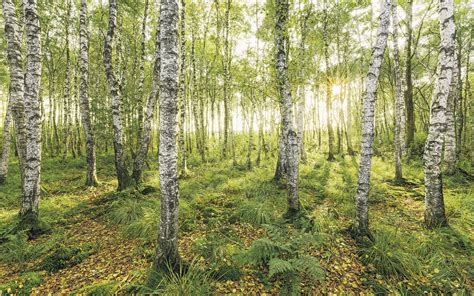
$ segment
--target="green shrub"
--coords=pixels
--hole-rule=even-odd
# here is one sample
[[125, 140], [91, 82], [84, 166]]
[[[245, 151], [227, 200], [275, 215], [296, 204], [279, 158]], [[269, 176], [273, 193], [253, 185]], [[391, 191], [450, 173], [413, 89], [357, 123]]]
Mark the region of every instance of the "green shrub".
[[177, 295], [187, 296], [188, 295], [212, 295], [212, 290], [210, 286], [211, 272], [206, 270], [199, 266], [194, 260], [193, 262], [186, 266], [181, 265], [179, 271], [173, 271], [173, 267], [169, 266], [164, 270], [153, 270], [150, 274], [147, 285], [149, 291], [139, 291], [142, 293], [147, 293], [172, 296]]
[[[276, 220], [276, 211], [275, 206], [269, 203], [253, 200], [248, 201], [244, 201], [237, 209], [235, 215], [240, 221], [248, 223], [254, 225], [258, 225], [269, 224]], [[230, 219], [235, 220], [234, 217]]]
[[248, 264], [259, 267], [268, 267], [269, 272], [268, 276], [270, 279], [278, 277], [285, 283], [280, 292], [282, 294], [293, 294], [298, 291], [301, 282], [304, 276], [310, 278], [312, 282], [323, 279], [325, 275], [325, 271], [321, 266], [317, 258], [300, 252], [321, 243], [321, 237], [308, 233], [295, 232], [295, 234], [272, 227], [268, 227], [268, 236], [254, 241], [249, 249], [243, 252], [237, 256], [238, 261], [244, 264]]
[[373, 266], [376, 273], [381, 274], [387, 277], [409, 278], [413, 275], [418, 273], [419, 262], [417, 260], [412, 254], [406, 251], [401, 247], [400, 242], [401, 238], [389, 231], [379, 231], [374, 233], [375, 242], [367, 242], [360, 248], [359, 253], [362, 262], [368, 266]]
[[21, 275], [19, 279], [10, 282], [5, 284], [0, 284], [0, 295], [6, 294], [7, 295], [30, 295], [32, 288], [40, 285], [43, 281], [41, 277], [38, 273], [34, 272], [28, 272]]

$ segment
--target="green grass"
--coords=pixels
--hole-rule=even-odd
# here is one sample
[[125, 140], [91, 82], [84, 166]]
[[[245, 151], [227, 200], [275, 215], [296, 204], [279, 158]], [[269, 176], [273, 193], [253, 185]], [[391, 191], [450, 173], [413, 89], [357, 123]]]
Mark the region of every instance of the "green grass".
[[[275, 159], [263, 160], [260, 166], [247, 171], [243, 166], [233, 167], [231, 159], [222, 161], [215, 155], [214, 161], [201, 165], [198, 155], [192, 155], [189, 164], [190, 176], [180, 181], [179, 237], [187, 242], [185, 251], [187, 258], [204, 258], [193, 263], [187, 272], [152, 275], [154, 284], [144, 286], [143, 276], [130, 286], [111, 281], [101, 281], [81, 289], [79, 293], [95, 295], [106, 295], [120, 291], [153, 291], [167, 295], [185, 295], [192, 292], [211, 293], [210, 283], [241, 280], [245, 276], [256, 277], [268, 287], [281, 283], [280, 293], [289, 292], [312, 277], [321, 279], [321, 269], [310, 270], [318, 264], [304, 265], [302, 259], [313, 263], [309, 250], [325, 250], [330, 243], [345, 235], [354, 215], [354, 201], [357, 182], [357, 158], [339, 157], [333, 162], [326, 162], [324, 154], [310, 154], [308, 161], [300, 166], [300, 199], [304, 210], [302, 215], [291, 221], [286, 221], [281, 217], [286, 211], [286, 181], [273, 182]], [[375, 237], [375, 242], [358, 245], [356, 249], [357, 257], [365, 266], [365, 287], [373, 291], [406, 295], [421, 294], [425, 292], [467, 295], [472, 288], [474, 273], [473, 243], [474, 239], [474, 185], [460, 173], [444, 178], [445, 202], [450, 228], [428, 231], [423, 226], [423, 169], [420, 161], [414, 160], [404, 166], [404, 174], [410, 185], [397, 185], [393, 183], [394, 168], [390, 157], [373, 159], [371, 189], [369, 197], [370, 225]], [[159, 191], [144, 195], [133, 188], [120, 193], [115, 193], [116, 182], [114, 178], [113, 156], [99, 156], [98, 173], [101, 184], [98, 188], [86, 189], [84, 185], [85, 162], [79, 159], [63, 162], [58, 159], [45, 159], [43, 163], [43, 194], [40, 206], [40, 218], [52, 226], [53, 233], [34, 241], [29, 241], [25, 233], [10, 234], [0, 248], [0, 264], [14, 264], [21, 267], [32, 266], [38, 270], [56, 271], [84, 259], [96, 248], [69, 242], [64, 233], [84, 219], [93, 219], [118, 230], [122, 239], [134, 239], [138, 242], [134, 251], [137, 257], [146, 257], [151, 263], [159, 224]], [[17, 163], [11, 162], [8, 182], [0, 192], [0, 233], [4, 233], [16, 223], [21, 194], [19, 186]], [[38, 285], [44, 279], [35, 273], [28, 275], [18, 274], [19, 278], [24, 277], [22, 289], [9, 283], [2, 283], [1, 290], [9, 285], [11, 291], [19, 291], [27, 286]], [[158, 172], [154, 169], [144, 172], [146, 184], [159, 189]], [[243, 154], [238, 161], [244, 164]]]

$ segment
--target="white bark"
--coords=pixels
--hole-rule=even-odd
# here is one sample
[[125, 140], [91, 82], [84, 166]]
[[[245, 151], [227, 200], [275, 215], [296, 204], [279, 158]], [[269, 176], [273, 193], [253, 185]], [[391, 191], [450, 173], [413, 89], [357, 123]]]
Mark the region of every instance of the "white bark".
[[288, 193], [288, 214], [292, 215], [300, 210], [300, 205], [298, 197], [298, 179], [299, 151], [298, 138], [293, 126], [292, 98], [288, 75], [287, 53], [288, 47], [286, 42], [288, 11], [289, 5], [287, 0], [276, 0], [276, 10], [277, 12], [275, 44], [276, 48], [276, 66], [278, 85], [280, 100], [280, 108], [282, 124], [281, 142], [285, 148], [285, 157], [287, 169], [288, 181], [287, 185]]
[[393, 30], [394, 56], [395, 78], [396, 87], [395, 92], [395, 131], [394, 135], [395, 153], [395, 179], [398, 183], [403, 180], [402, 165], [403, 148], [404, 136], [403, 130], [404, 126], [404, 115], [403, 117], [404, 109], [404, 99], [402, 89], [402, 83], [401, 79], [399, 58], [398, 41], [398, 26], [397, 7], [396, 0], [391, 0], [393, 1], [392, 8]]
[[140, 183], [142, 178], [142, 172], [145, 159], [147, 155], [151, 138], [151, 126], [153, 118], [155, 108], [160, 88], [159, 82], [160, 66], [161, 62], [160, 57], [160, 29], [158, 24], [155, 39], [155, 58], [153, 72], [152, 88], [147, 101], [141, 134], [139, 142], [139, 147], [136, 155], [134, 160], [134, 164], [132, 176], [136, 183]]
[[71, 81], [70, 60], [69, 37], [69, 22], [71, 14], [71, 6], [70, 1], [67, 1], [67, 11], [65, 29], [66, 49], [66, 75], [64, 83], [64, 135], [63, 144], [64, 148], [63, 153], [63, 158], [66, 158], [69, 150], [69, 139], [71, 131], [72, 122], [71, 115], [71, 100], [70, 87]]
[[41, 114], [40, 109], [39, 96], [41, 77], [41, 69], [42, 65], [41, 60], [41, 42], [40, 38], [41, 34], [36, 0], [24, 0], [23, 5], [25, 18], [26, 36], [26, 56], [25, 89], [24, 95], [26, 123], [27, 127], [26, 134], [26, 159], [24, 176], [23, 197], [20, 214], [25, 215], [31, 213], [37, 215], [39, 202], [40, 188], [41, 158]]
[[159, 161], [161, 204], [160, 227], [155, 266], [163, 266], [163, 263], [168, 263], [175, 267], [179, 262], [178, 245], [177, 237], [178, 227], [178, 207], [179, 194], [177, 168], [176, 121], [178, 105], [178, 6], [177, 0], [162, 0], [161, 5], [160, 22], [161, 60], [160, 83], [160, 128]]
[[447, 221], [445, 215], [441, 168], [441, 158], [442, 150], [446, 128], [446, 112], [451, 82], [455, 65], [454, 51], [455, 47], [455, 42], [454, 38], [455, 32], [454, 15], [454, 5], [453, 0], [439, 0], [439, 12], [440, 34], [441, 36], [439, 58], [438, 63], [439, 75], [436, 83], [431, 105], [429, 130], [424, 152], [425, 192], [425, 225], [430, 228], [446, 225]]
[[450, 88], [450, 92], [447, 99], [446, 114], [446, 132], [444, 148], [444, 152], [445, 170], [446, 174], [451, 175], [455, 173], [456, 169], [457, 160], [456, 149], [456, 139], [455, 116], [455, 107], [458, 96], [458, 87], [457, 83], [458, 71], [457, 63], [458, 61], [456, 51], [454, 51], [454, 57], [455, 67], [454, 65], [452, 76]]
[[380, 70], [387, 41], [390, 18], [390, 0], [383, 0], [378, 32], [372, 55], [372, 60], [368, 70], [365, 83], [365, 90], [363, 100], [362, 129], [361, 155], [359, 167], [358, 184], [356, 199], [356, 216], [353, 230], [355, 234], [361, 236], [369, 234], [368, 223], [368, 197], [370, 186], [370, 181], [371, 159], [373, 152], [374, 128], [374, 114], [377, 84]]
[[118, 191], [122, 190], [129, 185], [129, 180], [128, 171], [125, 165], [123, 153], [123, 145], [121, 109], [121, 101], [119, 85], [118, 81], [114, 73], [112, 62], [112, 46], [116, 24], [117, 10], [116, 0], [109, 0], [109, 18], [107, 34], [105, 39], [103, 56], [106, 75], [109, 86], [112, 99], [112, 104], [111, 108], [112, 114], [112, 122], [114, 134], [113, 143], [114, 143], [115, 159], [115, 164], [118, 182]]
[[179, 102], [180, 106], [179, 111], [180, 116], [179, 127], [179, 136], [180, 160], [180, 176], [186, 176], [187, 172], [187, 160], [185, 142], [184, 136], [185, 136], [186, 105], [186, 89], [185, 80], [186, 58], [186, 37], [185, 33], [186, 29], [185, 23], [186, 15], [185, 0], [181, 0], [181, 25], [180, 23], [181, 34], [180, 38], [181, 38], [180, 50], [181, 58], [180, 62], [179, 93]]
[[23, 61], [21, 46], [21, 39], [19, 22], [16, 13], [16, 9], [11, 0], [3, 0], [3, 13], [5, 21], [5, 33], [7, 44], [7, 54], [10, 70], [10, 92], [11, 108], [16, 136], [17, 149], [19, 160], [22, 185], [24, 181], [24, 169], [26, 153], [26, 130], [24, 98], [24, 82]]
[[82, 121], [86, 139], [87, 168], [86, 185], [89, 186], [96, 186], [98, 183], [96, 173], [96, 161], [94, 137], [91, 120], [88, 93], [89, 69], [88, 39], [87, 16], [87, 5], [86, 0], [81, 0], [80, 21], [80, 55], [79, 59], [80, 73], [80, 108]]
[[11, 107], [12, 109], [11, 103], [11, 99], [9, 96], [8, 104], [4, 120], [3, 129], [2, 145], [2, 149], [0, 159], [0, 185], [5, 184], [7, 179], [8, 169], [8, 165], [11, 143], [11, 128], [12, 114]]

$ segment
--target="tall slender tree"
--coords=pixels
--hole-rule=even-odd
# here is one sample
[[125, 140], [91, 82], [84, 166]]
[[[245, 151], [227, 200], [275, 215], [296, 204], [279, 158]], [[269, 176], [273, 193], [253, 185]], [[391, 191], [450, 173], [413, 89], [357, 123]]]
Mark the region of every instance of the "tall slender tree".
[[181, 57], [180, 62], [179, 85], [179, 105], [180, 103], [179, 112], [180, 116], [179, 125], [179, 138], [180, 160], [180, 175], [184, 177], [187, 173], [187, 159], [185, 143], [185, 131], [186, 109], [186, 88], [185, 81], [186, 59], [186, 11], [185, 0], [181, 0], [181, 4], [180, 35], [180, 55]]
[[25, 19], [26, 39], [26, 69], [24, 81], [25, 85], [24, 95], [26, 124], [27, 128], [26, 133], [26, 158], [23, 189], [23, 198], [20, 213], [21, 216], [27, 216], [31, 214], [37, 216], [38, 212], [40, 193], [41, 153], [41, 116], [39, 96], [40, 88], [42, 63], [41, 44], [41, 32], [36, 0], [25, 0], [23, 6]]
[[112, 99], [111, 109], [112, 113], [112, 123], [114, 134], [113, 141], [114, 147], [115, 165], [118, 183], [118, 190], [120, 191], [126, 188], [130, 183], [130, 177], [125, 162], [123, 148], [123, 131], [121, 113], [121, 99], [119, 81], [118, 81], [114, 72], [112, 57], [112, 45], [116, 28], [117, 8], [116, 0], [109, 0], [109, 13], [108, 30], [105, 39], [103, 57], [106, 75], [109, 86]]
[[456, 137], [455, 114], [455, 107], [457, 102], [458, 94], [458, 78], [457, 80], [459, 70], [457, 65], [458, 61], [456, 54], [456, 51], [454, 51], [454, 57], [455, 67], [454, 65], [452, 76], [449, 94], [447, 99], [446, 114], [446, 132], [444, 148], [445, 173], [450, 176], [456, 172], [457, 159], [456, 150]]
[[441, 35], [438, 62], [439, 75], [436, 82], [431, 105], [429, 130], [424, 152], [425, 194], [425, 223], [428, 228], [432, 228], [447, 225], [447, 221], [445, 213], [441, 167], [441, 156], [443, 143], [446, 130], [446, 111], [455, 62], [455, 40], [454, 5], [453, 0], [439, 0], [438, 5], [439, 14], [440, 34]]
[[87, 18], [87, 4], [86, 0], [81, 0], [80, 21], [80, 52], [79, 56], [80, 78], [80, 87], [79, 92], [81, 117], [86, 139], [86, 151], [87, 165], [86, 186], [96, 186], [98, 183], [96, 173], [96, 159], [94, 135], [91, 119], [88, 93], [89, 77], [89, 42]]
[[400, 183], [403, 179], [402, 166], [402, 160], [404, 137], [403, 129], [404, 125], [403, 122], [404, 118], [403, 114], [404, 110], [404, 106], [402, 88], [402, 84], [400, 70], [399, 54], [398, 45], [398, 26], [397, 5], [396, 0], [392, 0], [392, 9], [393, 31], [394, 55], [395, 81], [396, 86], [395, 91], [395, 133], [394, 137], [395, 151], [395, 181]]
[[287, 59], [288, 47], [287, 38], [288, 31], [287, 27], [289, 4], [287, 0], [276, 0], [276, 25], [275, 32], [276, 64], [277, 80], [279, 95], [281, 119], [281, 123], [282, 127], [280, 136], [283, 140], [285, 161], [287, 168], [288, 181], [287, 185], [288, 193], [288, 209], [287, 216], [291, 216], [297, 213], [300, 209], [300, 203], [298, 197], [299, 149], [298, 138], [293, 126], [292, 98], [290, 84], [288, 76], [288, 68]]
[[330, 79], [329, 50], [329, 35], [328, 29], [329, 19], [327, 5], [327, 1], [325, 0], [324, 3], [324, 25], [323, 29], [324, 51], [325, 66], [326, 76], [326, 116], [327, 120], [328, 140], [328, 156], [327, 160], [331, 161], [335, 160], [334, 153], [334, 133], [332, 125], [332, 88]]
[[159, 267], [168, 264], [176, 268], [179, 263], [178, 242], [177, 238], [178, 226], [179, 193], [178, 182], [176, 133], [176, 121], [178, 105], [178, 22], [179, 9], [177, 0], [161, 0], [160, 24], [161, 56], [160, 87], [160, 132], [159, 155], [160, 188], [161, 196], [160, 227], [155, 263], [155, 267]]
[[366, 78], [363, 99], [362, 130], [361, 154], [359, 167], [358, 184], [356, 198], [356, 215], [353, 228], [354, 234], [357, 236], [369, 235], [368, 201], [368, 197], [370, 186], [370, 182], [371, 160], [373, 152], [374, 128], [374, 115], [377, 84], [384, 53], [388, 37], [388, 31], [390, 20], [390, 0], [382, 0], [382, 9], [379, 22], [379, 27], [376, 42], [373, 48], [372, 59]]
[[71, 5], [70, 0], [68, 0], [66, 4], [65, 29], [64, 33], [66, 42], [65, 46], [66, 58], [66, 63], [65, 68], [66, 76], [64, 82], [64, 96], [63, 100], [64, 112], [64, 124], [63, 153], [63, 159], [66, 158], [69, 150], [71, 129], [72, 125], [71, 110], [72, 101], [71, 103], [71, 64], [69, 40], [70, 31], [69, 28], [69, 24], [71, 17]]
[[415, 128], [415, 118], [413, 96], [412, 62], [413, 55], [412, 51], [413, 35], [413, 30], [412, 26], [413, 22], [413, 0], [408, 0], [407, 3], [406, 15], [407, 19], [406, 21], [407, 31], [406, 54], [405, 82], [406, 84], [405, 96], [406, 114], [406, 145], [409, 153], [414, 142]]
[[21, 41], [21, 28], [16, 13], [16, 9], [14, 3], [10, 0], [3, 0], [3, 13], [5, 21], [5, 32], [7, 43], [7, 54], [10, 71], [10, 97], [11, 109], [16, 137], [16, 144], [19, 162], [22, 185], [24, 184], [24, 179], [26, 151], [26, 123], [25, 114], [24, 91], [24, 80], [23, 61]]
[[8, 171], [8, 165], [11, 143], [11, 123], [12, 119], [11, 104], [11, 100], [10, 95], [7, 104], [7, 108], [3, 124], [2, 148], [0, 159], [0, 186], [6, 183]]
[[160, 88], [159, 78], [161, 61], [160, 52], [160, 29], [158, 24], [155, 37], [155, 57], [153, 70], [152, 87], [151, 91], [148, 97], [147, 104], [145, 110], [145, 115], [142, 126], [141, 136], [139, 139], [139, 147], [134, 160], [132, 177], [137, 184], [141, 182], [143, 166], [149, 149], [152, 131], [152, 122]]

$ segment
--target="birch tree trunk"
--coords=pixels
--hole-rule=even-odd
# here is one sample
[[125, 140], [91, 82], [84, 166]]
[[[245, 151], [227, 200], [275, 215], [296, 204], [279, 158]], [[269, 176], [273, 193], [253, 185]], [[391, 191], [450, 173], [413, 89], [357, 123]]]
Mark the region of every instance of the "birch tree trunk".
[[177, 167], [176, 120], [178, 105], [178, 6], [177, 0], [161, 0], [161, 7], [160, 22], [161, 58], [162, 64], [160, 74], [160, 132], [159, 155], [160, 188], [161, 196], [161, 207], [160, 226], [158, 244], [156, 252], [155, 267], [163, 267], [168, 264], [176, 268], [180, 261], [178, 250], [178, 242], [177, 238], [178, 226], [178, 204], [179, 196]]
[[63, 129], [64, 127], [63, 149], [64, 148], [62, 157], [63, 161], [67, 156], [69, 149], [69, 137], [70, 135], [72, 122], [71, 121], [71, 93], [70, 89], [71, 79], [70, 60], [69, 37], [69, 22], [71, 15], [71, 6], [70, 1], [67, 1], [67, 12], [65, 24], [65, 29], [66, 49], [65, 47], [66, 55], [66, 70], [65, 68], [66, 75], [64, 83], [64, 124]]
[[324, 3], [324, 27], [323, 31], [324, 47], [324, 53], [326, 70], [326, 110], [328, 137], [328, 156], [327, 160], [331, 161], [335, 160], [334, 153], [334, 134], [332, 124], [332, 88], [329, 77], [329, 48], [328, 31], [327, 27], [329, 22], [327, 13], [326, 0]]
[[11, 99], [9, 95], [7, 108], [4, 120], [3, 129], [2, 146], [2, 150], [0, 158], [0, 186], [6, 183], [8, 171], [8, 165], [11, 143], [11, 130], [12, 112]]
[[180, 28], [181, 32], [180, 41], [181, 41], [180, 46], [181, 61], [180, 62], [179, 85], [179, 102], [180, 106], [179, 111], [180, 116], [179, 125], [179, 137], [180, 159], [180, 175], [184, 178], [187, 174], [187, 159], [185, 143], [185, 138], [184, 140], [185, 132], [186, 108], [186, 89], [185, 80], [186, 58], [186, 37], [185, 33], [186, 29], [185, 23], [186, 15], [185, 0], [181, 0], [181, 21]]
[[143, 123], [140, 140], [139, 141], [139, 148], [134, 160], [132, 176], [136, 184], [141, 184], [143, 167], [149, 148], [151, 139], [151, 131], [153, 117], [160, 88], [160, 84], [159, 80], [161, 60], [160, 53], [160, 28], [158, 24], [155, 39], [155, 58], [153, 72], [152, 89], [149, 95], [145, 111], [145, 116]]
[[106, 75], [109, 86], [112, 99], [111, 109], [112, 111], [112, 123], [114, 134], [113, 140], [115, 156], [115, 162], [118, 184], [117, 190], [120, 191], [124, 189], [129, 185], [130, 181], [127, 168], [126, 167], [123, 152], [123, 145], [121, 109], [121, 99], [120, 95], [119, 84], [115, 75], [112, 63], [112, 46], [116, 24], [117, 8], [116, 0], [109, 0], [109, 18], [107, 35], [105, 39], [103, 56]]
[[233, 0], [226, 0], [226, 7], [224, 23], [224, 34], [225, 32], [224, 41], [224, 63], [223, 67], [224, 75], [224, 127], [223, 152], [223, 157], [226, 159], [229, 146], [229, 135], [231, 127], [230, 120], [230, 110], [229, 106], [230, 102], [229, 90], [230, 76], [230, 59], [229, 32], [229, 24], [231, 1]]
[[37, 217], [40, 194], [41, 153], [41, 117], [39, 96], [41, 77], [41, 69], [42, 65], [41, 60], [42, 56], [41, 51], [41, 32], [36, 0], [24, 0], [23, 6], [25, 18], [26, 36], [26, 70], [24, 82], [25, 86], [24, 98], [26, 123], [27, 127], [26, 133], [26, 159], [24, 176], [23, 197], [20, 215], [24, 217], [31, 214]]
[[405, 94], [406, 114], [406, 145], [410, 154], [411, 154], [411, 148], [414, 142], [415, 126], [414, 104], [413, 99], [413, 93], [412, 70], [412, 38], [413, 40], [412, 32], [413, 4], [413, 0], [407, 0], [407, 32], [406, 55], [406, 70], [405, 75], [406, 79], [406, 90]]
[[395, 182], [399, 183], [403, 181], [402, 164], [403, 145], [404, 139], [403, 131], [402, 127], [404, 126], [403, 121], [404, 117], [402, 115], [404, 110], [404, 106], [402, 88], [399, 59], [398, 40], [398, 28], [397, 5], [396, 0], [393, 0], [392, 9], [393, 31], [394, 55], [395, 79], [396, 86], [395, 93], [395, 132], [394, 136], [395, 152]]
[[94, 137], [91, 120], [88, 94], [89, 72], [88, 36], [87, 19], [87, 4], [86, 0], [81, 0], [80, 21], [80, 55], [79, 59], [80, 75], [80, 108], [82, 121], [86, 139], [87, 168], [86, 183], [87, 186], [97, 186], [98, 184], [96, 173], [96, 161]]
[[144, 92], [145, 70], [145, 50], [146, 34], [146, 30], [148, 11], [149, 1], [145, 0], [143, 20], [142, 21], [141, 41], [140, 48], [139, 75], [138, 94], [137, 107], [138, 119], [137, 117], [138, 123], [138, 130], [137, 135], [138, 143], [138, 147], [140, 147], [140, 141], [142, 137], [143, 125], [143, 106]]
[[299, 50], [300, 62], [301, 62], [300, 73], [300, 85], [298, 90], [299, 98], [297, 108], [298, 112], [297, 121], [298, 139], [300, 150], [300, 156], [302, 161], [305, 162], [307, 158], [304, 142], [304, 133], [305, 126], [304, 122], [305, 118], [305, 105], [306, 101], [305, 90], [305, 82], [304, 84], [305, 76], [304, 68], [305, 66], [305, 41], [307, 33], [307, 26], [308, 20], [310, 16], [310, 9], [306, 8], [308, 10], [305, 14], [301, 23], [301, 38]]
[[458, 71], [457, 63], [458, 61], [457, 56], [454, 50], [454, 61], [455, 65], [453, 69], [451, 82], [450, 87], [450, 91], [447, 99], [446, 114], [446, 136], [444, 146], [444, 150], [445, 172], [448, 175], [452, 175], [455, 173], [456, 169], [457, 158], [456, 153], [456, 139], [455, 116], [455, 107], [458, 96], [458, 87], [457, 83]]
[[288, 75], [287, 52], [288, 48], [287, 39], [287, 22], [289, 5], [287, 0], [276, 0], [276, 34], [275, 38], [276, 54], [276, 65], [277, 77], [280, 100], [280, 107], [282, 126], [280, 137], [282, 142], [285, 147], [285, 156], [288, 180], [287, 186], [288, 192], [288, 211], [286, 216], [294, 216], [300, 209], [300, 205], [298, 197], [298, 183], [299, 149], [298, 138], [293, 126], [292, 98]]
[[16, 9], [11, 0], [3, 0], [3, 12], [5, 23], [5, 32], [7, 44], [7, 54], [10, 71], [10, 99], [11, 109], [16, 137], [16, 143], [18, 156], [20, 167], [21, 180], [23, 186], [24, 180], [26, 149], [26, 128], [25, 115], [24, 92], [24, 85], [23, 58], [22, 56], [20, 28], [18, 19], [16, 15]]
[[373, 152], [374, 128], [374, 114], [377, 85], [380, 70], [387, 41], [390, 18], [390, 0], [382, 0], [382, 11], [380, 16], [378, 32], [372, 55], [372, 60], [366, 78], [363, 100], [362, 129], [362, 139], [360, 152], [361, 154], [359, 167], [358, 184], [356, 199], [356, 215], [354, 223], [353, 230], [356, 236], [360, 236], [369, 235], [368, 220], [368, 197], [370, 186], [370, 181], [371, 159]]
[[439, 0], [438, 4], [440, 29], [441, 36], [439, 57], [438, 63], [439, 75], [436, 83], [431, 105], [429, 130], [424, 152], [425, 194], [425, 223], [428, 228], [432, 228], [447, 225], [447, 220], [445, 215], [441, 167], [441, 158], [444, 135], [446, 131], [446, 112], [451, 82], [455, 65], [455, 60], [454, 53], [455, 45], [454, 34], [455, 36], [454, 11], [454, 5], [453, 0]]

